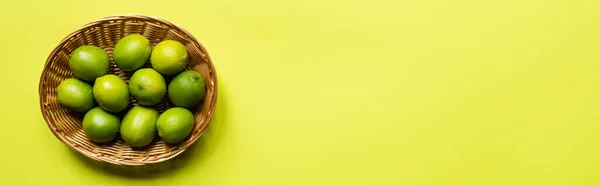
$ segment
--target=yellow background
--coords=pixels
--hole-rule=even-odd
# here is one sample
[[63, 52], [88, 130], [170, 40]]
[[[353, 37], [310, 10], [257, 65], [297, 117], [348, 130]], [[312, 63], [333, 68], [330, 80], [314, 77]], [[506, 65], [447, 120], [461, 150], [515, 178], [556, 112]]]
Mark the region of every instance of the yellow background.
[[[2, 1], [0, 5], [1, 27], [0, 31], [1, 81], [0, 114], [0, 185], [229, 185], [233, 186], [302, 185], [376, 185], [433, 186], [600, 185], [600, 23], [599, 0], [454, 0], [310, 0], [288, 1], [272, 0], [238, 1], [233, 0], [147, 1], [74, 1]], [[206, 46], [216, 66], [220, 84], [217, 111], [208, 131], [190, 150], [168, 163], [142, 168], [125, 168], [96, 163], [71, 151], [50, 133], [41, 115], [38, 97], [38, 81], [45, 59], [63, 37], [86, 23], [114, 14], [144, 14], [162, 17], [186, 28]]]

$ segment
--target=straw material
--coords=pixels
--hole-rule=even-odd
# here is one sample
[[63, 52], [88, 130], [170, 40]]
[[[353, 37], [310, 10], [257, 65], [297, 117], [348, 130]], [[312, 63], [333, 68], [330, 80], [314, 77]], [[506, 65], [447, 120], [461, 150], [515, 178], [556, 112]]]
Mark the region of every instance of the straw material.
[[[160, 18], [138, 15], [122, 15], [109, 17], [87, 24], [66, 37], [50, 54], [45, 64], [41, 77], [39, 87], [40, 105], [43, 116], [53, 134], [70, 148], [92, 159], [119, 165], [141, 165], [162, 162], [174, 157], [181, 153], [200, 137], [210, 121], [216, 106], [217, 80], [214, 67], [206, 50], [191, 34], [182, 28]], [[82, 123], [83, 114], [71, 112], [59, 104], [55, 90], [62, 80], [76, 76], [69, 70], [68, 61], [69, 57], [73, 50], [84, 45], [94, 45], [102, 48], [107, 51], [111, 59], [111, 67], [109, 73], [117, 75], [128, 82], [132, 72], [125, 72], [119, 69], [112, 60], [112, 54], [113, 48], [117, 41], [126, 35], [135, 33], [141, 34], [148, 38], [154, 47], [158, 43], [166, 39], [177, 40], [186, 46], [189, 54], [189, 64], [187, 68], [201, 73], [204, 77], [206, 84], [207, 92], [203, 100], [196, 108], [192, 109], [195, 119], [194, 128], [189, 136], [179, 144], [173, 145], [167, 144], [157, 135], [154, 141], [146, 147], [139, 149], [128, 146], [119, 136], [115, 141], [104, 144], [98, 144], [89, 140], [83, 132]], [[154, 107], [161, 113], [172, 106], [166, 97], [161, 103]], [[131, 100], [130, 107], [136, 104], [135, 100]]]

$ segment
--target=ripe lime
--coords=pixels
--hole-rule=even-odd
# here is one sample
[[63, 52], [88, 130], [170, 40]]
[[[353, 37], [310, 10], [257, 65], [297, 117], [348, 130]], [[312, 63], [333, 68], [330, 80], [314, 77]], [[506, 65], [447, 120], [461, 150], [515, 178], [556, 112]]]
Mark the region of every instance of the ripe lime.
[[107, 112], [100, 107], [96, 107], [85, 114], [82, 125], [84, 133], [94, 142], [101, 143], [108, 142], [112, 140], [116, 137], [120, 127], [120, 119], [117, 117]]
[[71, 110], [77, 112], [85, 112], [89, 110], [95, 106], [95, 102], [92, 91], [92, 86], [80, 80], [73, 78], [69, 78], [62, 81], [56, 90], [59, 103]]
[[179, 74], [172, 79], [168, 86], [168, 94], [169, 98], [173, 104], [179, 107], [191, 108], [200, 102], [203, 98], [206, 93], [206, 87], [205, 82], [201, 74], [195, 71], [191, 70], [187, 70]]
[[149, 40], [143, 36], [139, 34], [132, 34], [124, 37], [118, 41], [114, 48], [113, 54], [113, 58], [117, 66], [123, 70], [128, 71], [132, 71], [137, 69], [143, 66], [148, 60], [150, 56], [152, 48], [151, 44]]
[[110, 61], [109, 56], [103, 49], [96, 46], [86, 45], [87, 46], [82, 46], [74, 50], [69, 60], [69, 66], [72, 72], [78, 77], [84, 80], [89, 82], [93, 81], [98, 77], [102, 76], [108, 73], [110, 65]]
[[156, 121], [158, 117], [158, 112], [154, 109], [146, 107], [140, 106], [133, 106], [125, 115], [122, 121], [121, 126], [121, 136], [125, 142], [129, 144], [134, 147], [143, 147], [151, 143], [154, 138], [156, 134]]
[[158, 103], [162, 100], [166, 93], [166, 84], [165, 80], [162, 75], [155, 70], [150, 68], [145, 68], [137, 70], [130, 79], [129, 84], [129, 90], [132, 97], [141, 105], [154, 105]]
[[123, 110], [128, 106], [129, 102], [129, 93], [126, 82], [119, 77], [112, 74], [108, 74], [101, 77], [97, 78], [94, 84], [93, 89], [93, 94], [95, 99], [101, 107], [107, 111], [112, 112], [119, 112]]
[[167, 143], [175, 144], [180, 142], [188, 136], [192, 130], [194, 125], [194, 118], [192, 113], [188, 110], [184, 108], [178, 107], [168, 109], [159, 116], [156, 124], [159, 136]]
[[185, 69], [187, 65], [188, 55], [186, 47], [178, 41], [170, 40], [164, 40], [156, 45], [152, 52], [150, 59], [153, 68], [162, 74], [167, 75], [172, 75], [177, 73]]

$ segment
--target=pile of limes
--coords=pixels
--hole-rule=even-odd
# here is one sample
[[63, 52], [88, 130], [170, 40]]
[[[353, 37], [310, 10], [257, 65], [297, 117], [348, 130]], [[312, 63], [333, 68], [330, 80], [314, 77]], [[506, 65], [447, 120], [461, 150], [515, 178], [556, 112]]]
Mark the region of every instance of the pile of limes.
[[[175, 144], [185, 139], [193, 129], [194, 117], [189, 109], [200, 103], [206, 92], [205, 82], [201, 74], [192, 70], [185, 70], [188, 64], [188, 53], [186, 47], [178, 41], [170, 40], [161, 41], [153, 49], [149, 39], [139, 34], [132, 34], [124, 37], [117, 42], [113, 51], [113, 61], [121, 70], [133, 72], [128, 84], [121, 77], [109, 73], [111, 60], [107, 52], [99, 47], [91, 45], [82, 46], [73, 51], [69, 60], [69, 68], [77, 78], [70, 78], [63, 80], [56, 90], [59, 103], [73, 112], [85, 113], [82, 123], [83, 130], [89, 139], [98, 143], [106, 143], [114, 140], [119, 134], [125, 142], [134, 147], [144, 147], [151, 143], [157, 134], [167, 143]], [[160, 114], [152, 106], [162, 101], [164, 97], [168, 97], [170, 101], [175, 107], [169, 109]], [[130, 97], [136, 100], [137, 104], [126, 111], [130, 102]], [[152, 68], [142, 68], [147, 62], [149, 58]], [[168, 84], [163, 76], [174, 76]], [[121, 118], [116, 115], [122, 112], [126, 114]]]

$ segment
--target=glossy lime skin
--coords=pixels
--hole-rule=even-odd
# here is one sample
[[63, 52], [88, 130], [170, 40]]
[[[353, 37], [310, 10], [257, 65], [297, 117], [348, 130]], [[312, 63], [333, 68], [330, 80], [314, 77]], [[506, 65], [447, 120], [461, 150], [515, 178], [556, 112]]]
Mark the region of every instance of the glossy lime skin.
[[130, 101], [130, 97], [128, 87], [125, 81], [119, 77], [112, 74], [108, 74], [101, 77], [97, 78], [94, 84], [93, 89], [93, 94], [95, 99], [100, 106], [105, 110], [111, 112], [118, 112], [122, 111], [129, 105]]
[[134, 147], [142, 147], [146, 146], [151, 143], [156, 135], [156, 123], [158, 116], [158, 112], [154, 109], [142, 106], [135, 106], [129, 110], [123, 118], [121, 125], [121, 136], [126, 143]]
[[194, 124], [194, 117], [191, 111], [187, 109], [179, 107], [174, 107], [167, 110], [160, 115], [157, 121], [157, 128], [159, 136], [167, 143], [174, 144], [178, 143], [185, 139], [189, 135], [193, 128]]
[[180, 72], [186, 68], [188, 63], [188, 53], [186, 47], [178, 41], [170, 40], [164, 40], [156, 45], [152, 52], [150, 59], [152, 67], [162, 74], [167, 75], [172, 75], [176, 74]]
[[129, 81], [129, 90], [132, 97], [136, 100], [138, 104], [143, 105], [149, 106], [154, 105], [158, 103], [162, 100], [166, 93], [167, 89], [165, 80], [162, 75], [155, 70], [151, 68], [144, 68], [136, 71], [132, 76]]
[[69, 59], [69, 67], [72, 72], [78, 77], [83, 80], [90, 82], [94, 81], [95, 79], [108, 73], [110, 68], [110, 59], [108, 53], [101, 48], [96, 46], [86, 45], [78, 48], [73, 51]]
[[84, 117], [82, 125], [83, 130], [86, 135], [93, 141], [99, 143], [103, 143], [111, 141], [116, 137], [119, 131], [120, 125], [120, 119], [116, 116], [112, 115], [111, 113], [107, 112], [100, 107], [96, 107], [87, 112]]
[[201, 74], [195, 71], [191, 70], [187, 70], [179, 74], [172, 79], [168, 86], [168, 95], [171, 102], [175, 105], [179, 107], [191, 108], [201, 102], [206, 93], [206, 87], [205, 82]]
[[59, 103], [69, 109], [75, 112], [85, 112], [93, 108], [96, 104], [93, 95], [92, 90], [92, 86], [80, 80], [73, 78], [69, 78], [62, 81], [59, 85], [56, 90]]
[[127, 71], [133, 71], [142, 67], [148, 60], [151, 54], [152, 46], [149, 40], [145, 37], [139, 34], [130, 34], [120, 39], [115, 46], [113, 53], [113, 58], [117, 66], [121, 69]]

